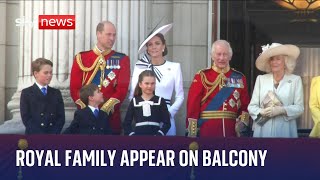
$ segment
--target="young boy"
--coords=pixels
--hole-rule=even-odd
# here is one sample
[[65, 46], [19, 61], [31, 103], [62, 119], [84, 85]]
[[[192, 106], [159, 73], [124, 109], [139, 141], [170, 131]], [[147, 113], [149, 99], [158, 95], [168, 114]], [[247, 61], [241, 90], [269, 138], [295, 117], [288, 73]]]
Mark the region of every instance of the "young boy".
[[91, 135], [96, 134], [112, 134], [111, 129], [109, 125], [109, 118], [108, 114], [103, 111], [99, 111], [99, 105], [104, 102], [103, 94], [99, 90], [98, 86], [94, 84], [90, 84], [83, 86], [80, 90], [80, 99], [86, 106], [85, 108], [77, 110], [74, 115], [74, 119], [71, 123], [69, 127], [65, 130], [64, 134], [87, 134]]
[[60, 134], [61, 131], [65, 122], [65, 117], [64, 104], [61, 93], [59, 90], [48, 86], [52, 78], [52, 67], [53, 65], [51, 61], [44, 58], [38, 58], [32, 62], [32, 73], [35, 78], [36, 82], [31, 86], [22, 90], [21, 94], [20, 103], [20, 108], [21, 116], [23, 123], [26, 127], [25, 134]]

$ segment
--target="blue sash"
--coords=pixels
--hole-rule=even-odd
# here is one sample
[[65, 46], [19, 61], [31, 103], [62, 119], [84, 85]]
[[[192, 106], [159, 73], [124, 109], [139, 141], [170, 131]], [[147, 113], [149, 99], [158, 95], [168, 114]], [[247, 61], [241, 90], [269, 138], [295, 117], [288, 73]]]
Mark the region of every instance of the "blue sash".
[[[213, 111], [218, 110], [218, 108], [222, 106], [224, 101], [231, 95], [235, 88], [231, 84], [231, 87], [223, 87], [212, 99], [210, 103], [209, 103], [204, 111]], [[239, 74], [233, 71], [231, 75], [230, 74], [230, 78], [237, 79], [242, 79], [242, 75]], [[200, 128], [202, 124], [206, 122], [209, 119], [203, 119], [199, 118], [197, 122], [198, 129], [199, 128]]]
[[[115, 52], [106, 62], [109, 67], [108, 70], [106, 67], [105, 70], [105, 77], [102, 78], [105, 79], [112, 70], [117, 69], [119, 68], [117, 68], [118, 64], [120, 67], [120, 62], [123, 58], [125, 55], [125, 54], [117, 52]], [[98, 71], [94, 77], [92, 81], [92, 83], [97, 84], [95, 85], [100, 85], [100, 82], [101, 70], [98, 70]], [[112, 81], [111, 79], [110, 82]]]

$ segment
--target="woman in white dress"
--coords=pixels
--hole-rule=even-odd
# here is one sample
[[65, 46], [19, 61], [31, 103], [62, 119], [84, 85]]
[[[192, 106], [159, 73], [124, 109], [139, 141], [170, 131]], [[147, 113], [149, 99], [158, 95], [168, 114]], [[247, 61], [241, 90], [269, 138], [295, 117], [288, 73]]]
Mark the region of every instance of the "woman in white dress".
[[254, 137], [297, 137], [297, 124], [296, 119], [304, 112], [303, 99], [303, 89], [301, 77], [296, 75], [292, 74], [296, 64], [296, 60], [299, 55], [300, 51], [298, 47], [293, 45], [284, 45], [277, 43], [272, 43], [271, 45], [267, 45], [262, 47], [263, 52], [259, 56], [256, 61], [256, 67], [262, 71], [266, 72], [268, 73], [257, 77], [251, 101], [248, 108], [250, 115], [254, 121], [253, 127]]
[[[138, 81], [138, 77], [141, 72], [147, 69], [150, 69], [155, 72], [157, 81], [156, 84], [155, 94], [165, 99], [171, 116], [170, 118], [171, 126], [166, 136], [172, 136], [176, 135], [176, 129], [174, 117], [177, 112], [181, 106], [184, 99], [183, 82], [181, 70], [180, 63], [172, 62], [167, 60], [164, 56], [168, 53], [166, 45], [166, 42], [164, 38], [164, 34], [171, 28], [172, 24], [170, 24], [161, 27], [148, 36], [146, 40], [142, 43], [139, 49], [139, 53], [144, 52], [144, 56], [135, 64], [133, 73], [131, 81], [131, 85], [129, 99], [131, 100], [133, 96], [136, 85]], [[171, 101], [173, 93], [175, 91], [175, 97], [172, 104]]]

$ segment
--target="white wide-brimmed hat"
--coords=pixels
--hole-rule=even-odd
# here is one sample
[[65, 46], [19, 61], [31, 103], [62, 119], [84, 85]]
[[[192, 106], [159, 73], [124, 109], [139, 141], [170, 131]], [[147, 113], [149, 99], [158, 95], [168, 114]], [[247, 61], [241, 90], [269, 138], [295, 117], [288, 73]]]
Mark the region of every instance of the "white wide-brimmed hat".
[[171, 29], [173, 24], [171, 23], [172, 24], [168, 24], [161, 27], [156, 30], [149, 35], [141, 44], [139, 48], [138, 53], [139, 54], [145, 51], [146, 50], [146, 46], [145, 46], [147, 42], [157, 34], [160, 33], [164, 35]]
[[289, 44], [285, 44], [283, 45], [279, 43], [272, 43], [271, 45], [267, 44], [267, 45], [262, 46], [262, 52], [259, 56], [256, 61], [256, 67], [261, 71], [267, 72], [271, 70], [270, 69], [269, 59], [274, 56], [280, 55], [284, 55], [288, 56], [288, 60], [291, 61], [293, 61], [293, 64], [296, 64], [297, 57], [299, 56], [300, 52], [299, 48], [297, 46]]

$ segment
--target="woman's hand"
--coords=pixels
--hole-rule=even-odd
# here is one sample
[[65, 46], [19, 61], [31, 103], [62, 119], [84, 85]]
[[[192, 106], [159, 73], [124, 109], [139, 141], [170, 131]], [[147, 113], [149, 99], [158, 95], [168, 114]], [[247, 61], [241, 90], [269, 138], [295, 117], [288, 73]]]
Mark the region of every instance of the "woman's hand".
[[270, 117], [273, 117], [281, 115], [285, 115], [286, 113], [286, 111], [283, 106], [274, 106], [276, 107], [272, 107], [271, 113]]
[[264, 117], [271, 117], [272, 111], [272, 107], [267, 107], [269, 108], [262, 109], [260, 112], [261, 116]]

